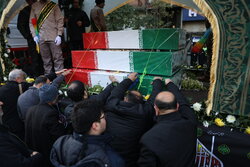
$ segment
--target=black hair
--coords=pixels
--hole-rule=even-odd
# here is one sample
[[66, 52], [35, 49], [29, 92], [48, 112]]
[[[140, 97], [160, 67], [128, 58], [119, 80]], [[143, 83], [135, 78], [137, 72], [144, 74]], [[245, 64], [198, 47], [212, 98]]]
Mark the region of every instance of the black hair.
[[172, 101], [168, 102], [164, 102], [160, 100], [156, 99], [155, 101], [155, 105], [161, 110], [163, 110], [176, 109], [177, 107], [177, 101], [175, 97], [174, 98]]
[[46, 84], [46, 83], [48, 79], [46, 76], [41, 76], [37, 77], [34, 83], [36, 85], [42, 83], [42, 84]]
[[105, 3], [105, 0], [95, 0], [95, 3], [98, 4]]
[[137, 104], [142, 104], [143, 102], [143, 97], [141, 96], [137, 96], [137, 95], [132, 92], [134, 91], [128, 91], [126, 95], [124, 96], [127, 97], [128, 101], [129, 102]]
[[102, 112], [103, 112], [102, 107], [98, 101], [88, 99], [80, 102], [75, 105], [73, 111], [71, 115], [72, 127], [73, 125], [74, 132], [81, 134], [85, 134], [90, 131], [91, 127], [94, 122], [99, 122]]
[[80, 81], [77, 80], [73, 81], [70, 85], [75, 84], [74, 85], [76, 86], [71, 87], [69, 86], [68, 91], [67, 89], [67, 94], [70, 99], [75, 102], [79, 102], [79, 101], [83, 100], [83, 96], [85, 91], [85, 87], [84, 83], [83, 83]]
[[57, 77], [56, 73], [52, 71], [50, 73], [45, 75], [50, 81], [51, 82]]

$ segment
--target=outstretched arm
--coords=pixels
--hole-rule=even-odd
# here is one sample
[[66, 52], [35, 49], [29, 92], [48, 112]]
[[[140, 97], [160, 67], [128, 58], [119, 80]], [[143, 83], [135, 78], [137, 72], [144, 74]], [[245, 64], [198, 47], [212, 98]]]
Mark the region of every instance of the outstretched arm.
[[152, 85], [153, 85], [152, 92], [149, 99], [148, 99], [146, 103], [147, 103], [153, 106], [154, 104], [155, 99], [157, 95], [157, 94], [161, 92], [163, 87], [162, 84], [162, 78], [160, 77], [154, 77], [154, 79]]
[[109, 76], [109, 78], [111, 82], [111, 84], [110, 84], [101, 92], [97, 95], [90, 96], [90, 99], [93, 99], [100, 102], [103, 105], [105, 105], [107, 99], [110, 95], [112, 91], [118, 83], [117, 79], [113, 76]]
[[117, 106], [119, 102], [123, 100], [125, 93], [128, 89], [131, 84], [132, 84], [134, 80], [135, 81], [137, 77], [137, 73], [132, 73], [127, 77], [129, 78], [125, 79], [116, 87], [114, 89], [111, 93], [111, 94], [107, 101], [107, 109], [112, 111], [113, 110], [117, 110]]
[[191, 121], [192, 119], [195, 123], [197, 122], [196, 117], [194, 112], [190, 107], [190, 105], [187, 100], [184, 96], [180, 91], [178, 88], [170, 79], [166, 79], [165, 81], [165, 85], [166, 85], [168, 91], [172, 92], [174, 94], [177, 101], [179, 105], [179, 110], [183, 116], [189, 118]]

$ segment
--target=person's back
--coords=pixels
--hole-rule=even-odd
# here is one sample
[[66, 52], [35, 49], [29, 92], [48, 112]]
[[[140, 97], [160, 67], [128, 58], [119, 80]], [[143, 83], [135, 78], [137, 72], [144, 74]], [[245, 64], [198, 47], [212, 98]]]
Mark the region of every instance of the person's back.
[[44, 162], [45, 167], [50, 165], [49, 160], [49, 156], [50, 150], [55, 140], [66, 133], [66, 131], [63, 124], [59, 122], [59, 111], [54, 108], [53, 105], [55, 103], [57, 96], [57, 88], [53, 85], [44, 84], [39, 90], [39, 92], [40, 104], [32, 107], [29, 110], [26, 115], [25, 126], [25, 141], [28, 146], [33, 149], [37, 150], [43, 154], [45, 159], [45, 164]]
[[19, 139], [16, 135], [12, 134], [8, 129], [8, 128], [3, 125], [2, 124], [2, 118], [3, 112], [1, 107], [3, 104], [0, 100], [0, 157], [1, 167], [39, 167], [42, 161], [42, 155], [37, 152], [31, 150], [25, 145], [23, 141]]
[[19, 96], [17, 104], [18, 110], [19, 115], [22, 121], [25, 121], [26, 113], [30, 107], [31, 107], [35, 105], [39, 104], [40, 101], [39, 96], [38, 90], [41, 86], [47, 82], [47, 77], [43, 76], [40, 76], [36, 78], [35, 82], [32, 87], [29, 87], [29, 89]]
[[4, 102], [2, 107], [4, 115], [3, 116], [3, 124], [9, 127], [9, 128], [11, 132], [16, 134], [19, 138], [23, 139], [24, 133], [24, 127], [23, 123], [19, 117], [18, 115], [17, 108], [17, 102], [19, 95], [23, 92], [27, 90], [28, 86], [28, 84], [24, 82], [25, 80], [26, 75], [23, 71], [18, 69], [15, 69], [10, 72], [9, 77], [9, 82], [5, 85], [1, 87], [0, 88], [0, 101]]
[[167, 88], [169, 92], [162, 92], [156, 97], [155, 104], [155, 109], [157, 117], [157, 122], [153, 128], [143, 135], [140, 142], [142, 147], [138, 164], [141, 167], [153, 166], [160, 167], [193, 167], [196, 153], [196, 130], [197, 128], [195, 115], [186, 100], [175, 85], [170, 81], [170, 80], [166, 80]]
[[108, 99], [105, 107], [107, 110], [107, 132], [114, 136], [114, 140], [111, 144], [114, 149], [124, 158], [127, 167], [135, 167], [139, 156], [139, 141], [141, 137], [146, 131], [152, 127], [153, 123], [153, 118], [154, 114], [153, 103], [155, 97], [161, 90], [161, 78], [156, 77], [153, 83], [153, 90], [150, 98], [147, 102], [143, 103], [142, 95], [137, 91], [129, 91], [125, 96], [125, 93], [131, 85], [137, 78], [136, 73], [131, 73], [128, 77], [128, 79], [123, 80], [111, 93], [110, 97]]
[[70, 83], [69, 88], [68, 86], [67, 94], [70, 100], [71, 100], [70, 104], [68, 104], [64, 111], [64, 113], [66, 116], [67, 120], [69, 120], [71, 112], [73, 111], [73, 108], [75, 104], [83, 100], [89, 99], [98, 101], [102, 105], [104, 105], [111, 92], [115, 86], [117, 82], [116, 78], [113, 76], [109, 76], [109, 78], [112, 83], [107, 86], [104, 90], [97, 95], [92, 95], [90, 96], [85, 88], [85, 84], [83, 82], [76, 80]]
[[84, 100], [76, 105], [71, 115], [74, 132], [72, 135], [68, 135], [60, 137], [54, 144], [52, 148], [50, 157], [52, 164], [56, 167], [64, 166], [85, 167], [104, 167], [108, 166], [117, 167], [123, 167], [124, 165], [123, 161], [112, 149], [109, 145], [112, 137], [106, 134], [101, 134], [105, 131], [106, 125], [105, 117], [103, 112], [97, 101], [89, 100]]
[[[159, 117], [158, 120], [160, 120], [151, 130], [144, 134], [141, 140], [150, 150], [158, 150], [154, 153], [157, 158], [157, 167], [166, 167], [170, 166], [181, 167], [183, 166], [188, 167], [194, 167], [195, 150], [195, 146], [196, 140], [195, 132], [196, 130], [194, 124], [189, 120], [183, 119], [180, 114], [176, 112], [168, 115]], [[144, 164], [140, 166], [148, 166]]]

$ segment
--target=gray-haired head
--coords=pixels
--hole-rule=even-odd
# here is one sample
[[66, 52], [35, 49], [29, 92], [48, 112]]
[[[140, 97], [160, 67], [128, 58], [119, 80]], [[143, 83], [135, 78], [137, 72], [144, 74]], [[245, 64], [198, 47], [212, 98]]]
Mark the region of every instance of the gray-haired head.
[[9, 81], [15, 81], [19, 83], [24, 82], [26, 77], [27, 76], [25, 72], [19, 69], [13, 69], [9, 74], [9, 78], [8, 76]]

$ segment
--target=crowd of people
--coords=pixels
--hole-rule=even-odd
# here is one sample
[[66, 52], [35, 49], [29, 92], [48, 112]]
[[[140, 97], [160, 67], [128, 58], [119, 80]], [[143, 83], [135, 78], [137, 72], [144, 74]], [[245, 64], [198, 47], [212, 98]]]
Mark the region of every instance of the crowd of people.
[[71, 70], [62, 70], [56, 74], [54, 73], [37, 77], [32, 85], [25, 81], [26, 74], [21, 69], [14, 69], [9, 74], [9, 80], [6, 85], [0, 87], [0, 159], [2, 167], [47, 167], [51, 166], [60, 167], [66, 166], [89, 167], [103, 167], [107, 166], [116, 167], [158, 167], [177, 166], [190, 167], [194, 166], [196, 151], [196, 131], [197, 127], [196, 118], [194, 112], [175, 84], [169, 78], [163, 81], [161, 77], [155, 77], [152, 82], [152, 92], [149, 99], [145, 100], [140, 92], [136, 90], [131, 90], [131, 86], [137, 78], [137, 73], [132, 73], [125, 79], [119, 83], [114, 76], [110, 76], [111, 83], [98, 95], [89, 95], [86, 89], [86, 85], [80, 81], [74, 81], [70, 83], [67, 89], [67, 97], [59, 98], [58, 89], [65, 76], [69, 74]]
[[[26, 82], [26, 73], [19, 69], [15, 69], [10, 72], [7, 84], [0, 87], [0, 157], [1, 167], [62, 167], [66, 166], [83, 167], [174, 167], [194, 167], [196, 152], [196, 128], [197, 124], [195, 115], [187, 101], [180, 92], [177, 86], [169, 79], [164, 80], [160, 77], [155, 77], [152, 82], [152, 92], [149, 99], [145, 100], [141, 93], [136, 90], [131, 90], [131, 87], [138, 77], [137, 73], [132, 73], [125, 79], [119, 83], [113, 75], [109, 77], [111, 83], [99, 95], [89, 95], [84, 83], [77, 80], [70, 83], [67, 89], [67, 97], [60, 97], [58, 91], [65, 78], [72, 71], [64, 69], [62, 53], [60, 45], [62, 41], [63, 27], [66, 22], [69, 31], [70, 45], [71, 49], [82, 49], [82, 40], [81, 35], [90, 24], [93, 31], [105, 31], [106, 27], [103, 14], [104, 0], [95, 0], [96, 6], [91, 10], [90, 20], [85, 12], [81, 10], [79, 0], [73, 0], [68, 17], [64, 18], [58, 5], [52, 1], [44, 0], [27, 0], [28, 6], [20, 12], [18, 20], [18, 28], [22, 34], [28, 41], [29, 49], [36, 78], [32, 84]], [[44, 75], [38, 70], [43, 63]], [[39, 60], [39, 51], [43, 60]]]

